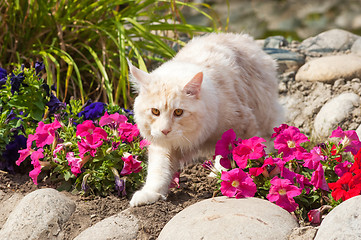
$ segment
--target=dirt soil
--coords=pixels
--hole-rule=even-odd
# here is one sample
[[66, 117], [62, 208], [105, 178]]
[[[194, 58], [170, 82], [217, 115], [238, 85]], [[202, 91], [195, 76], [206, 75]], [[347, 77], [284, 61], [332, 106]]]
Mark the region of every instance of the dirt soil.
[[[208, 176], [208, 172], [199, 164], [194, 164], [187, 167], [181, 172], [180, 179], [180, 187], [176, 189], [171, 189], [169, 194], [167, 200], [158, 202], [154, 204], [140, 207], [131, 208], [131, 212], [140, 220], [140, 229], [137, 239], [156, 239], [164, 226], [172, 217], [185, 208], [199, 201], [206, 199], [211, 198], [214, 192], [217, 180]], [[75, 211], [64, 227], [65, 235], [65, 240], [72, 239], [89, 227], [106, 218], [118, 213], [123, 210], [129, 208], [129, 204], [130, 196], [121, 198], [115, 195], [104, 197], [95, 196], [91, 197], [86, 197], [78, 195], [74, 195], [68, 192], [64, 192], [67, 196], [75, 201], [76, 207]], [[28, 193], [40, 188], [54, 187], [40, 182], [38, 186], [34, 185], [28, 175], [23, 175], [19, 174], [13, 175], [0, 171], [0, 189], [7, 194], [11, 195], [15, 192], [25, 195]]]

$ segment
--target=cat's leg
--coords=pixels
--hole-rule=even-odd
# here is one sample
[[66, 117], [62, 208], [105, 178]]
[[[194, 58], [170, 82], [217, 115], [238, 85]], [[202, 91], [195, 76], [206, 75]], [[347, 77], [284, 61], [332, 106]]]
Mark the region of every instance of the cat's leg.
[[130, 206], [138, 206], [153, 203], [160, 199], [165, 199], [168, 192], [169, 188], [173, 175], [176, 170], [177, 166], [173, 166], [176, 164], [172, 164], [171, 155], [168, 149], [159, 146], [153, 145], [149, 145], [148, 156], [148, 170], [147, 175], [146, 182], [142, 189], [136, 192], [133, 196], [130, 202]]

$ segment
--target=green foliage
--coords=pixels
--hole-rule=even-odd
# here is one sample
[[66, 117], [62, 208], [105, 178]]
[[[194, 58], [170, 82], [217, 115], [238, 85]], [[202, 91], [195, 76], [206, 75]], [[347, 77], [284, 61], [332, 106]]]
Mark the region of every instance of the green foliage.
[[[154, 59], [171, 58], [175, 53], [174, 46], [185, 44], [178, 38], [182, 35], [192, 36], [194, 33], [215, 31], [216, 21], [202, 9], [211, 10], [207, 4], [198, 5], [181, 1], [169, 0], [102, 0], [98, 1], [84, 0], [79, 1], [51, 0], [28, 1], [2, 0], [0, 4], [0, 12], [1, 16], [0, 27], [3, 31], [0, 32], [0, 66], [5, 67], [12, 62], [27, 62], [32, 63], [37, 59], [43, 58], [47, 74], [47, 82], [49, 86], [55, 84], [57, 88], [57, 96], [61, 99], [68, 100], [71, 95], [80, 100], [84, 103], [89, 98], [105, 102], [127, 106], [131, 96], [128, 78], [128, 71], [126, 58], [134, 60], [141, 69], [146, 70]], [[182, 13], [183, 8], [190, 8], [200, 13], [213, 21], [213, 27], [196, 26], [187, 24]]]
[[[14, 135], [19, 133], [15, 130], [21, 128], [20, 134], [31, 133], [33, 132], [37, 122], [42, 120], [44, 114], [46, 109], [46, 104], [49, 100], [49, 96], [44, 87], [44, 80], [40, 78], [35, 72], [35, 69], [31, 69], [20, 67], [7, 76], [7, 82], [1, 87], [0, 92], [0, 153], [4, 151], [7, 144], [13, 139]], [[20, 75], [24, 76], [24, 79], [20, 85], [18, 91], [12, 92], [12, 88], [11, 79]]]

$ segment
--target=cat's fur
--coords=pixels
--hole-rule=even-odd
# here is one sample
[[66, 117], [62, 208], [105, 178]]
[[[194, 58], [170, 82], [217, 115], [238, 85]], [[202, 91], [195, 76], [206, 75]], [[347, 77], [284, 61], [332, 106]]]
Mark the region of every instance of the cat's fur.
[[[251, 37], [245, 34], [234, 34], [228, 33], [218, 34], [214, 33], [201, 37], [195, 38], [191, 41], [171, 60], [165, 63], [149, 74], [142, 71], [131, 65], [130, 70], [134, 84], [139, 93], [134, 104], [135, 119], [140, 131], [141, 135], [150, 141], [148, 163], [148, 174], [144, 187], [133, 195], [130, 205], [135, 206], [152, 203], [160, 199], [165, 199], [174, 172], [178, 170], [182, 164], [203, 156], [210, 156], [214, 151], [215, 144], [220, 138], [223, 132], [232, 128], [236, 132], [238, 137], [247, 138], [257, 135], [269, 139], [273, 128], [281, 122], [283, 117], [282, 109], [278, 102], [278, 81], [276, 77], [276, 63], [270, 56], [264, 53]], [[175, 115], [175, 109], [183, 109], [181, 117]]]

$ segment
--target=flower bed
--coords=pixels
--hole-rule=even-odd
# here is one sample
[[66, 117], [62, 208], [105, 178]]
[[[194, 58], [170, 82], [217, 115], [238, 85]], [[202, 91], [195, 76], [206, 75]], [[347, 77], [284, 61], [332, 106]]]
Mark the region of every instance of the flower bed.
[[361, 194], [361, 143], [355, 131], [344, 131], [339, 127], [333, 131], [330, 138], [340, 140], [337, 142], [329, 141], [310, 147], [310, 140], [295, 127], [284, 124], [276, 128], [273, 135], [275, 152], [266, 154], [265, 140], [256, 136], [249, 139], [237, 139], [235, 132], [231, 129], [224, 133], [221, 140], [217, 142], [215, 151], [216, 167], [208, 160], [202, 165], [213, 172], [219, 179], [219, 188], [222, 194], [229, 197], [241, 198], [246, 197], [256, 197], [267, 199], [290, 212], [294, 212], [301, 220], [305, 220], [306, 215], [311, 223], [320, 224], [322, 212], [329, 209], [354, 196]]
[[82, 107], [80, 100], [70, 100], [69, 104], [62, 103], [58, 100], [44, 80], [40, 78], [40, 73], [44, 66], [40, 63], [36, 63], [34, 68], [27, 69], [23, 67], [14, 71], [8, 76], [3, 68], [0, 72], [1, 90], [0, 96], [1, 102], [0, 137], [0, 149], [2, 153], [0, 161], [0, 169], [12, 172], [31, 168], [29, 175], [33, 180], [34, 184], [38, 184], [38, 176], [49, 178], [53, 182], [61, 183], [60, 189], [73, 190], [88, 193], [106, 195], [110, 192], [115, 191], [120, 195], [126, 195], [126, 189], [133, 190], [143, 182], [145, 167], [143, 163], [147, 141], [141, 139], [131, 111], [123, 109], [117, 106], [111, 106], [98, 102], [93, 103], [89, 101]]

